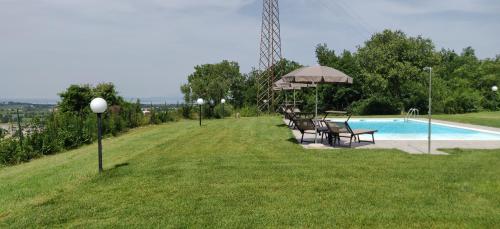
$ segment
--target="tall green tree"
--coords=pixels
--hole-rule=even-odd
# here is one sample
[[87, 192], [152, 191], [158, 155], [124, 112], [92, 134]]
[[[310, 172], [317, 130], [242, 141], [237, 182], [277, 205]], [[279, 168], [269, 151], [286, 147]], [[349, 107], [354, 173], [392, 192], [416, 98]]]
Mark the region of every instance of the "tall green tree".
[[357, 58], [362, 69], [360, 75], [365, 81], [363, 87], [365, 96], [370, 96], [381, 95], [393, 98], [397, 101], [404, 102], [405, 107], [418, 105], [409, 102], [412, 93], [411, 89], [415, 88], [415, 84], [420, 84], [425, 82], [424, 67], [429, 66], [433, 67], [439, 62], [434, 50], [434, 45], [430, 39], [425, 39], [421, 37], [407, 37], [402, 31], [394, 31], [386, 30], [381, 33], [376, 34], [357, 51]]
[[202, 98], [207, 101], [213, 100], [215, 104], [218, 104], [222, 98], [226, 98], [231, 103], [236, 106], [241, 106], [244, 101], [243, 89], [245, 80], [240, 71], [238, 63], [224, 60], [222, 62], [214, 64], [207, 64], [196, 66], [194, 72], [188, 76], [188, 83], [181, 86], [181, 90], [184, 95], [185, 102], [189, 104], [198, 98]]
[[122, 97], [117, 94], [119, 94], [116, 90], [114, 84], [110, 83], [101, 83], [94, 87], [93, 89], [93, 96], [96, 97], [100, 97], [106, 100], [109, 106], [118, 105], [122, 105], [124, 101]]
[[[357, 106], [375, 107], [383, 105], [392, 107], [380, 111], [395, 112], [413, 107], [417, 107], [424, 111], [425, 100], [421, 93], [426, 84], [425, 75], [422, 69], [427, 66], [433, 66], [438, 63], [439, 58], [435, 53], [432, 41], [421, 37], [409, 37], [401, 31], [394, 31], [386, 30], [373, 36], [353, 54], [346, 50], [340, 55], [336, 55], [334, 51], [328, 49], [326, 45], [319, 45], [316, 49], [316, 55], [320, 64], [336, 68], [346, 73], [354, 78], [354, 84], [350, 86], [322, 86], [326, 99], [334, 104], [325, 103], [334, 107]], [[368, 103], [378, 104], [373, 106]]]
[[320, 100], [319, 107], [321, 110], [332, 109], [342, 110], [349, 106], [354, 101], [358, 101], [361, 97], [362, 91], [361, 87], [363, 84], [362, 78], [359, 77], [360, 67], [355, 55], [345, 49], [340, 55], [336, 55], [335, 51], [328, 48], [327, 44], [321, 44], [316, 47], [316, 56], [319, 64], [337, 69], [352, 77], [354, 81], [352, 85], [320, 85]]
[[58, 105], [58, 107], [61, 112], [66, 112], [83, 113], [85, 109], [89, 110], [89, 105], [93, 97], [93, 92], [91, 87], [87, 84], [83, 85], [72, 85], [63, 92], [59, 93], [61, 100]]

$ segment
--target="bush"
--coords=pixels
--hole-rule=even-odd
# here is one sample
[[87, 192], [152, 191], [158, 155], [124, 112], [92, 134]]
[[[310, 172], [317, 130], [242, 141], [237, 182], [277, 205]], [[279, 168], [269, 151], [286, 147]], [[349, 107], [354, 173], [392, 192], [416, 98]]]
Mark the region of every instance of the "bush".
[[258, 116], [259, 112], [257, 107], [255, 106], [245, 106], [238, 111], [239, 112], [241, 117], [253, 117]]
[[168, 108], [162, 111], [159, 111], [158, 117], [162, 123], [174, 121], [176, 120], [176, 118], [172, 112], [170, 112]]
[[4, 139], [0, 140], [0, 164], [8, 165], [11, 164], [15, 164], [20, 163], [21, 159], [20, 155], [22, 154], [19, 146], [19, 142], [15, 140], [10, 138], [11, 139]]
[[449, 114], [462, 113], [477, 112], [482, 110], [481, 103], [483, 98], [480, 94], [476, 92], [467, 91], [463, 91], [454, 94], [447, 98], [446, 97], [444, 111]]
[[214, 111], [215, 109], [214, 114], [215, 118], [217, 118], [228, 117], [232, 115], [233, 109], [232, 105], [228, 104], [224, 104], [224, 112], [222, 109], [222, 104], [219, 104], [215, 106]]
[[[214, 108], [214, 107], [209, 104], [206, 104], [202, 105], [202, 117], [205, 118], [209, 119], [210, 118], [214, 118], [214, 113], [215, 115]], [[198, 107], [197, 112], [199, 112], [199, 108]]]
[[[140, 101], [133, 103], [126, 102], [116, 94], [112, 85], [106, 84], [96, 87], [90, 95], [88, 92], [89, 86], [73, 86], [68, 89], [68, 93], [61, 94], [63, 101], [58, 105], [66, 107], [57, 112], [53, 112], [42, 120], [35, 117], [23, 128], [27, 133], [24, 137], [21, 145], [15, 134], [12, 138], [3, 138], [3, 131], [0, 135], [0, 164], [14, 164], [27, 161], [45, 155], [54, 154], [64, 150], [73, 149], [92, 142], [97, 139], [97, 118], [95, 114], [91, 113], [87, 102], [83, 103], [77, 99], [83, 97], [88, 100], [97, 95], [105, 97], [111, 106], [103, 116], [103, 135], [117, 135], [131, 128], [137, 127], [141, 125], [156, 124], [175, 120], [177, 116], [171, 114], [165, 105], [165, 109], [153, 109], [150, 117], [145, 117], [142, 112]], [[192, 108], [185, 104], [181, 110], [184, 117], [190, 117], [192, 114]], [[76, 104], [74, 100], [78, 100]]]
[[160, 124], [161, 122], [160, 117], [159, 117], [155, 108], [151, 108], [150, 110], [149, 119], [149, 124], [156, 125], [156, 124]]
[[188, 119], [192, 119], [193, 117], [193, 106], [187, 104], [183, 104], [181, 108], [178, 109], [178, 111], [181, 115], [183, 118]]
[[350, 109], [353, 114], [362, 115], [387, 115], [400, 114], [401, 112], [402, 103], [393, 99], [385, 97], [370, 97], [372, 98], [362, 100], [357, 102], [355, 102], [351, 105]]
[[1, 128], [0, 129], [0, 139], [4, 138], [6, 136], [7, 132], [7, 131]]

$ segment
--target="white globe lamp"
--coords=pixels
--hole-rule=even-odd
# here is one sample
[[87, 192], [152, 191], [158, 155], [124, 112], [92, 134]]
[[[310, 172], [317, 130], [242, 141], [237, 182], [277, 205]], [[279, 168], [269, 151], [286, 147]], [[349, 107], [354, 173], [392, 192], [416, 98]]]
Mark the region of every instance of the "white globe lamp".
[[90, 106], [93, 113], [98, 113], [96, 114], [104, 113], [107, 109], [107, 102], [102, 98], [96, 98], [91, 101]]

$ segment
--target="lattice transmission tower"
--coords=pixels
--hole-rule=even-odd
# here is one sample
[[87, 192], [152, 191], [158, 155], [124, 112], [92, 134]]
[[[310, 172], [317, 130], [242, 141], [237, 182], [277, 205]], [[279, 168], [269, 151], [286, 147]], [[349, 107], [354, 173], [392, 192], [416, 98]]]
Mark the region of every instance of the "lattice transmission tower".
[[260, 55], [259, 66], [257, 102], [258, 107], [260, 111], [271, 111], [271, 107], [277, 103], [273, 88], [273, 84], [277, 77], [275, 71], [275, 66], [282, 60], [279, 14], [279, 9], [278, 0], [263, 0], [262, 24], [261, 27]]

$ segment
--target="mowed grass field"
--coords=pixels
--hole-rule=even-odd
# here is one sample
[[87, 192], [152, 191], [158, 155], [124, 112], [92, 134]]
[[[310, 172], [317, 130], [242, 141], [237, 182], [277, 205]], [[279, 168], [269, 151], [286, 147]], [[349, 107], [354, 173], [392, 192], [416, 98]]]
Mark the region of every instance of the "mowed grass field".
[[480, 125], [489, 126], [493, 127], [500, 128], [500, 112], [496, 111], [498, 112], [489, 112], [469, 113], [465, 114], [447, 115], [433, 115], [433, 118], [435, 118], [449, 121], [466, 123]]
[[103, 142], [105, 171], [101, 176], [97, 172], [97, 146], [93, 145], [15, 166], [0, 168], [0, 228], [9, 227], [23, 228], [36, 227], [213, 227], [341, 227], [426, 228], [430, 227], [453, 228], [459, 227], [480, 228], [495, 228], [500, 224], [500, 150], [449, 150], [450, 156], [411, 155], [395, 150], [357, 150], [345, 149], [323, 150], [305, 150], [294, 141], [290, 132], [278, 117], [263, 117], [206, 121], [201, 128], [196, 121], [186, 121], [136, 129], [119, 137], [107, 139]]

